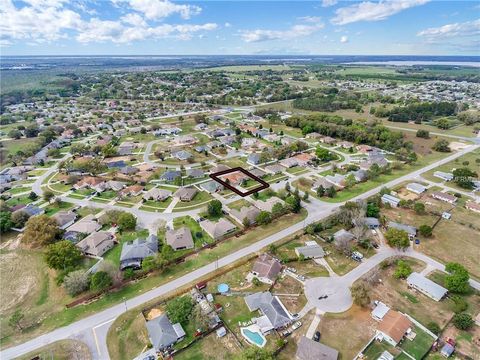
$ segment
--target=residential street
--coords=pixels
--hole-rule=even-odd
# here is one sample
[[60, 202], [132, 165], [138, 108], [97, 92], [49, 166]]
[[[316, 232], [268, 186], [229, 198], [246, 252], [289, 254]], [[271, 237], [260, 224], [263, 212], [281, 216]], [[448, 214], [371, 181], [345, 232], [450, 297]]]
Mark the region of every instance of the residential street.
[[[69, 338], [78, 338], [86, 342], [89, 346], [94, 359], [109, 359], [105, 342], [108, 329], [112, 322], [128, 308], [139, 306], [148, 301], [166, 294], [190, 283], [216, 270], [217, 266], [221, 267], [231, 264], [245, 256], [259, 251], [263, 248], [302, 229], [309, 224], [324, 219], [338, 209], [344, 203], [326, 203], [310, 196], [310, 202], [303, 205], [308, 211], [307, 218], [257, 242], [191, 272], [140, 295], [95, 314], [16, 346], [3, 350], [0, 354], [1, 359], [11, 359], [58, 340]], [[322, 311], [329, 312], [339, 312], [348, 309], [351, 304], [351, 297], [348, 287], [356, 280], [386, 258], [400, 254], [399, 251], [388, 248], [382, 248], [378, 253], [365, 261], [361, 265], [342, 277], [309, 279], [306, 283], [306, 294], [309, 301]], [[480, 145], [472, 145], [445, 158], [420, 169], [370, 190], [351, 200], [365, 199], [379, 192], [382, 187], [392, 187], [410, 179], [414, 179], [423, 173], [455, 159], [480, 147]], [[140, 225], [147, 227], [160, 219], [169, 220], [175, 217], [190, 214], [196, 214], [200, 210], [178, 213], [152, 213], [134, 209], [130, 210], [139, 220]], [[419, 259], [440, 270], [444, 269], [442, 264], [424, 255], [409, 249], [401, 254]], [[87, 200], [77, 200], [69, 198], [68, 200], [82, 206], [91, 206], [109, 209], [116, 207], [105, 204], [92, 203]], [[471, 280], [472, 287], [480, 289], [480, 283]], [[323, 294], [329, 295], [328, 299], [319, 301], [318, 297]]]

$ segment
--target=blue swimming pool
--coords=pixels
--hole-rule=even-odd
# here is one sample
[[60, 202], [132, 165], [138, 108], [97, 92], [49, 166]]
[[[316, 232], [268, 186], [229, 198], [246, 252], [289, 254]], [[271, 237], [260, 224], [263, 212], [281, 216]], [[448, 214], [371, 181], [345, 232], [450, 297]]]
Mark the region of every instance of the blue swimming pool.
[[219, 293], [225, 293], [229, 291], [229, 287], [228, 284], [222, 283], [223, 284], [219, 284], [217, 288]]
[[241, 329], [242, 334], [252, 343], [260, 347], [262, 347], [265, 345], [266, 341], [265, 337], [261, 334], [262, 333], [252, 331], [244, 328], [245, 329]]

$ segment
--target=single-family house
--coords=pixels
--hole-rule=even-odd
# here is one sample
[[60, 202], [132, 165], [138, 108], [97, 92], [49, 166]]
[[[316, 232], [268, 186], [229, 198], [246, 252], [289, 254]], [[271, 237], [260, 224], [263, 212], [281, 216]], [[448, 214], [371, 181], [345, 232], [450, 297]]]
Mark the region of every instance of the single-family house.
[[407, 282], [408, 286], [413, 288], [419, 291], [425, 295], [436, 301], [442, 300], [447, 294], [448, 290], [429, 279], [421, 274], [416, 272], [412, 272], [407, 278]]
[[471, 211], [478, 213], [480, 213], [480, 204], [472, 201], [467, 201], [465, 205], [465, 208]]
[[322, 135], [316, 132], [310, 132], [312, 133], [308, 133], [305, 137], [308, 139], [318, 139], [322, 138]]
[[298, 165], [298, 162], [296, 158], [292, 157], [291, 157], [279, 161], [279, 164], [284, 167], [287, 168], [289, 168], [294, 167]]
[[231, 208], [230, 214], [233, 218], [241, 224], [244, 224], [245, 221], [248, 221], [248, 224], [251, 225], [256, 223], [256, 219], [259, 214], [260, 214], [260, 210], [251, 204], [250, 206], [243, 206], [240, 210], [232, 209]]
[[252, 274], [262, 282], [268, 284], [273, 284], [278, 275], [282, 271], [282, 266], [279, 260], [267, 254], [261, 254], [255, 262], [252, 269]]
[[180, 341], [184, 338], [186, 334], [182, 327], [180, 323], [172, 324], [167, 315], [163, 314], [146, 322], [146, 325], [151, 344], [152, 344], [156, 351], [159, 352], [171, 346]]
[[452, 173], [450, 173], [439, 171], [435, 171], [433, 174], [433, 176], [441, 179], [448, 182], [452, 180], [453, 180], [454, 177]]
[[363, 169], [358, 169], [360, 170], [353, 171], [349, 174], [352, 174], [357, 182], [362, 182], [367, 180], [368, 178], [368, 173], [367, 171]]
[[137, 196], [141, 194], [144, 188], [143, 186], [139, 185], [131, 185], [119, 191], [119, 195], [123, 197], [128, 196]]
[[325, 179], [330, 182], [334, 185], [338, 187], [343, 188], [345, 185], [345, 176], [337, 173], [338, 174], [331, 175], [327, 175], [326, 174]]
[[346, 229], [342, 229], [333, 234], [334, 241], [336, 244], [340, 244], [347, 243], [351, 241], [355, 238], [355, 235], [354, 235], [348, 231], [344, 230]]
[[117, 192], [123, 189], [126, 185], [126, 183], [118, 181], [112, 180], [111, 180], [106, 183], [106, 188], [114, 191]]
[[407, 190], [414, 193], [419, 194], [420, 194], [426, 191], [427, 189], [426, 187], [421, 184], [417, 183], [409, 183], [406, 187]]
[[199, 223], [202, 229], [209, 235], [216, 240], [234, 231], [237, 228], [231, 222], [223, 218], [222, 218], [216, 222], [209, 220], [204, 220]]
[[45, 211], [44, 209], [37, 206], [31, 204], [27, 204], [25, 207], [21, 208], [21, 211], [25, 212], [29, 217], [41, 215], [45, 213]]
[[244, 297], [245, 302], [250, 311], [254, 311], [258, 310], [263, 316], [257, 319], [257, 324], [264, 335], [274, 329], [278, 329], [288, 325], [293, 321], [288, 311], [278, 297], [274, 296], [269, 292], [258, 292]]
[[101, 256], [115, 245], [115, 237], [112, 233], [104, 231], [100, 231], [98, 232], [94, 232], [90, 234], [82, 240], [75, 245], [86, 255], [94, 256], [99, 257]]
[[408, 317], [401, 313], [390, 309], [384, 317], [377, 328], [376, 334], [376, 338], [383, 341], [384, 340], [393, 346], [397, 346], [402, 340], [407, 333], [407, 332], [411, 330], [412, 324]]
[[191, 135], [183, 135], [185, 136], [180, 136], [176, 138], [175, 138], [174, 142], [177, 146], [186, 145], [190, 145], [195, 143], [199, 140]]
[[335, 186], [334, 184], [327, 180], [323, 177], [322, 177], [317, 180], [316, 180], [312, 186], [312, 190], [316, 192], [320, 187], [323, 187], [323, 189], [328, 189]]
[[98, 222], [95, 216], [91, 214], [89, 214], [75, 223], [66, 229], [69, 231], [86, 234], [90, 234], [97, 231], [101, 228], [101, 226]]
[[273, 174], [277, 174], [282, 173], [285, 169], [285, 168], [277, 164], [273, 164], [265, 167], [265, 170], [270, 173]]
[[457, 201], [457, 197], [454, 196], [444, 192], [436, 191], [431, 194], [432, 197], [439, 200], [453, 204]]
[[167, 198], [171, 196], [172, 192], [168, 190], [157, 188], [152, 188], [143, 195], [143, 199], [147, 200], [162, 201], [166, 200]]
[[321, 343], [308, 338], [305, 336], [301, 336], [297, 344], [297, 348], [295, 356], [295, 360], [337, 360], [339, 354], [337, 350]]
[[154, 235], [150, 234], [146, 239], [140, 239], [138, 238], [132, 241], [124, 242], [122, 247], [120, 259], [120, 269], [123, 270], [127, 268], [133, 268], [140, 269], [143, 259], [149, 256], [154, 256], [158, 251], [158, 238]]
[[181, 177], [181, 171], [175, 170], [169, 170], [165, 172], [160, 176], [160, 180], [162, 180], [168, 182], [174, 182], [176, 179]]
[[204, 190], [210, 193], [215, 193], [223, 190], [224, 189], [223, 185], [213, 180], [211, 180], [200, 184], [200, 187]]
[[400, 203], [400, 199], [396, 197], [389, 194], [383, 194], [381, 198], [381, 202], [384, 204], [388, 204], [393, 207], [398, 207], [399, 203]]
[[253, 153], [249, 155], [247, 159], [247, 163], [252, 165], [256, 165], [260, 164], [261, 155], [258, 153]]
[[387, 225], [388, 228], [396, 228], [394, 229], [405, 231], [408, 235], [410, 239], [416, 238], [415, 237], [417, 233], [417, 229], [416, 228], [412, 226], [399, 223], [391, 221], [389, 221]]
[[175, 250], [190, 249], [194, 247], [194, 244], [191, 233], [189, 228], [185, 227], [182, 227], [176, 230], [167, 230], [166, 235], [166, 240], [167, 244], [171, 246]]
[[260, 200], [253, 200], [254, 206], [263, 211], [272, 212], [273, 208], [275, 204], [279, 204], [283, 206], [286, 205], [284, 201], [277, 197], [273, 196], [264, 201]]
[[177, 151], [173, 151], [171, 152], [171, 156], [179, 160], [183, 161], [193, 157], [193, 156], [190, 152], [183, 150], [179, 150]]
[[205, 175], [204, 171], [201, 169], [187, 169], [186, 172], [186, 174], [188, 177], [196, 179], [203, 178]]
[[180, 187], [173, 195], [181, 201], [192, 201], [198, 191], [196, 188], [190, 187]]
[[322, 247], [315, 241], [306, 241], [304, 246], [297, 247], [295, 248], [295, 252], [299, 257], [302, 256], [306, 259], [313, 259], [322, 258], [326, 255]]
[[73, 212], [65, 211], [61, 211], [52, 216], [53, 219], [55, 219], [58, 225], [61, 229], [65, 229], [70, 226], [74, 223], [77, 217], [77, 214]]

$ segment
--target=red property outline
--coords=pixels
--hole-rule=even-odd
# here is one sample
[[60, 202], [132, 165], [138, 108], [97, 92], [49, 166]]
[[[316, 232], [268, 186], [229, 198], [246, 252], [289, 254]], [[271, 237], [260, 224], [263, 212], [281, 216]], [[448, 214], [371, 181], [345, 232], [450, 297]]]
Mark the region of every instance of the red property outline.
[[[245, 169], [241, 167], [237, 167], [235, 168], [229, 169], [217, 172], [209, 175], [209, 177], [221, 184], [225, 187], [231, 190], [237, 194], [243, 197], [250, 195], [257, 192], [268, 188], [269, 184], [260, 178], [251, 173]], [[239, 171], [261, 184], [261, 185], [253, 189], [246, 192], [242, 192], [230, 184], [220, 179], [219, 176], [231, 173]]]

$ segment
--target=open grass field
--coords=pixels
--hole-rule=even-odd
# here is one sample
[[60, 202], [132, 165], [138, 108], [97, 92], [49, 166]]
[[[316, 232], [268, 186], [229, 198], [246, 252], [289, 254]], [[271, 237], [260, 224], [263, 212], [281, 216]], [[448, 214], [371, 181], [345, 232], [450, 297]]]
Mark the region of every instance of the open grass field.
[[64, 340], [58, 341], [32, 352], [20, 357], [16, 358], [18, 360], [29, 360], [37, 357], [42, 360], [44, 359], [67, 360], [75, 359], [90, 360], [92, 357], [87, 345], [79, 341], [68, 339], [70, 340]]
[[125, 360], [129, 360], [139, 355], [147, 347], [150, 342], [148, 337], [148, 333], [145, 324], [145, 320], [142, 313], [136, 310], [132, 310], [123, 314], [115, 320], [115, 326], [112, 326], [109, 330], [107, 343], [109, 354], [112, 359]]
[[[454, 169], [462, 167], [467, 167], [476, 172], [480, 177], [480, 150], [475, 150], [456, 159], [427, 172], [422, 175], [425, 179], [438, 183], [442, 182], [442, 180], [433, 176], [434, 171], [452, 172]], [[458, 186], [453, 182], [449, 182], [447, 185], [450, 187], [456, 188]]]
[[3, 165], [7, 163], [7, 156], [10, 154], [16, 154], [19, 150], [23, 150], [28, 147], [35, 143], [38, 140], [35, 138], [23, 138], [16, 140], [5, 140], [1, 142], [2, 146], [0, 149], [0, 164]]

